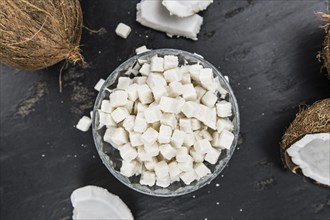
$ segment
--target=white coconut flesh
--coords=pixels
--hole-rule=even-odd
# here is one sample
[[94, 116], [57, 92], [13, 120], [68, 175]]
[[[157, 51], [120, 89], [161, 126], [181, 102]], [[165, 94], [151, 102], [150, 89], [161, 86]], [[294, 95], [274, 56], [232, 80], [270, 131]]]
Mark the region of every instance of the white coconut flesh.
[[317, 134], [308, 134], [288, 148], [287, 152], [293, 162], [294, 163], [299, 166], [302, 171], [303, 175], [304, 175], [322, 184], [330, 186], [330, 133], [319, 133]]
[[162, 3], [167, 9], [170, 13], [172, 15], [174, 15], [180, 17], [187, 17], [192, 15], [198, 12], [206, 9], [213, 1], [214, 0], [163, 0]]
[[122, 220], [130, 220], [134, 219], [130, 210], [122, 200], [118, 196], [108, 192], [106, 189], [100, 187], [94, 186], [86, 186], [81, 188], [76, 189], [71, 195], [71, 203], [74, 208], [73, 213], [73, 220], [107, 220], [111, 219]]

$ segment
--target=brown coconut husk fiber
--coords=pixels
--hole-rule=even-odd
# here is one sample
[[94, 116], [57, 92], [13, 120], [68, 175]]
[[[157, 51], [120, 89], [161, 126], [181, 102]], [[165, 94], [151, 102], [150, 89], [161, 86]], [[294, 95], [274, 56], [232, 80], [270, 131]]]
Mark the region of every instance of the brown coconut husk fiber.
[[66, 59], [74, 63], [83, 63], [83, 58], [80, 52], [79, 46], [82, 30], [82, 12], [79, 0], [0, 0], [0, 62], [18, 69], [35, 70], [47, 67], [57, 63], [62, 60]]
[[322, 27], [324, 27], [326, 34], [323, 44], [323, 48], [321, 52], [320, 52], [318, 56], [319, 60], [321, 60], [322, 59], [324, 63], [324, 67], [327, 69], [328, 75], [329, 80], [330, 78], [330, 32], [329, 28], [330, 22], [330, 14], [320, 12], [316, 14], [319, 16], [320, 16], [321, 19], [327, 23]]
[[281, 146], [281, 155], [283, 163], [286, 167], [294, 173], [296, 173], [299, 167], [293, 163], [290, 157], [286, 151], [290, 146], [299, 140], [307, 134], [322, 133], [330, 133], [330, 98], [313, 103], [313, 105], [299, 112], [294, 120], [286, 131], [282, 139]]

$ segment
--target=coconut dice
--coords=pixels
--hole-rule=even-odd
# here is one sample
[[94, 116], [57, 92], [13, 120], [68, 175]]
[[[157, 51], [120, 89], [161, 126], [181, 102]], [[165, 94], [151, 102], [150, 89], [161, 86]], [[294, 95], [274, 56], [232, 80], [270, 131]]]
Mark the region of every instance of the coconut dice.
[[214, 76], [212, 68], [205, 68], [199, 64], [189, 64], [173, 55], [154, 56], [148, 60], [143, 60], [136, 69], [136, 76], [132, 79], [125, 76], [119, 76], [117, 88], [110, 90], [109, 100], [105, 99], [97, 112], [99, 116], [96, 124], [98, 129], [106, 129], [103, 140], [118, 149], [123, 161], [120, 170], [121, 174], [127, 177], [131, 177], [135, 175], [140, 175], [140, 184], [148, 186], [168, 187], [171, 183], [180, 181], [184, 184], [188, 185], [212, 173], [209, 167], [217, 163], [222, 152], [230, 149], [235, 138], [233, 132], [234, 126], [230, 118], [232, 114], [232, 104], [221, 97], [228, 92], [221, 86], [218, 78]]

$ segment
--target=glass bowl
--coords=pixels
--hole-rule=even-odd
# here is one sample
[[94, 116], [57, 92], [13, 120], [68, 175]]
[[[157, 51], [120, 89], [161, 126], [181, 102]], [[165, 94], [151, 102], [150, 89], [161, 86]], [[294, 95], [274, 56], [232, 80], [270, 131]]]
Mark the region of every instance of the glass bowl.
[[[240, 125], [239, 122], [239, 112], [237, 102], [233, 92], [230, 86], [222, 74], [211, 64], [205, 60], [199, 55], [176, 49], [156, 49], [134, 56], [123, 63], [112, 72], [106, 80], [99, 93], [96, 99], [93, 111], [94, 115], [92, 125], [92, 132], [96, 148], [102, 161], [110, 172], [121, 182], [130, 188], [144, 194], [161, 197], [172, 197], [187, 194], [197, 190], [209, 183], [220, 174], [233, 154], [237, 143]], [[230, 119], [231, 119], [234, 125], [233, 133], [235, 137], [230, 150], [222, 150], [219, 160], [215, 165], [206, 164], [212, 173], [204, 177], [197, 181], [192, 182], [190, 185], [185, 185], [182, 181], [172, 183], [168, 188], [162, 188], [155, 185], [151, 187], [142, 185], [139, 184], [140, 175], [128, 178], [119, 173], [122, 162], [122, 160], [118, 150], [113, 147], [108, 143], [103, 141], [103, 136], [105, 132], [105, 128], [98, 130], [96, 129], [99, 118], [97, 109], [100, 108], [102, 100], [109, 97], [109, 89], [115, 88], [119, 77], [124, 75], [127, 70], [140, 59], [148, 59], [156, 55], [160, 56], [169, 55], [175, 55], [179, 57], [179, 61], [182, 66], [183, 61], [188, 61], [189, 63], [199, 63], [205, 67], [203, 68], [211, 68], [215, 76], [219, 76], [221, 86], [228, 91], [226, 98], [227, 101], [231, 102], [233, 115]]]

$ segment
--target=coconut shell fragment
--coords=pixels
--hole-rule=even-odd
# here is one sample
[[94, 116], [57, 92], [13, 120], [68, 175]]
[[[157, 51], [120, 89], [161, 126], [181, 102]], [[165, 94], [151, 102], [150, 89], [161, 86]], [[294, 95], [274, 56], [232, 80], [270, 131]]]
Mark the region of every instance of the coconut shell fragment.
[[323, 26], [326, 33], [326, 35], [323, 44], [323, 48], [321, 52], [319, 53], [318, 58], [323, 60], [324, 66], [327, 70], [328, 74], [328, 78], [330, 79], [330, 32], [329, 28], [330, 22], [330, 14], [320, 12], [316, 14], [320, 16], [322, 20], [326, 22], [327, 23]]
[[291, 157], [287, 154], [287, 149], [291, 147], [291, 145], [295, 143], [302, 138], [307, 134], [326, 133], [330, 133], [330, 98], [313, 103], [313, 105], [299, 112], [294, 120], [286, 131], [282, 139], [281, 146], [281, 153], [282, 161], [286, 168], [295, 173], [300, 170], [299, 166], [298, 166], [292, 162]]
[[0, 0], [0, 7], [0, 62], [15, 68], [29, 70], [33, 70], [45, 68], [57, 63], [65, 59], [75, 63], [83, 62], [83, 58], [80, 52], [79, 46], [82, 32], [82, 12], [79, 0]]

